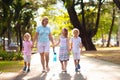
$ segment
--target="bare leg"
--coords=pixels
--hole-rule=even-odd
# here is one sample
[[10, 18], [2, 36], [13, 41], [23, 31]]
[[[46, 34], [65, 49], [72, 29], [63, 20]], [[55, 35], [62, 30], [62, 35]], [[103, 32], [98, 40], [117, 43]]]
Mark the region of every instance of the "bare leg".
[[74, 62], [75, 68], [77, 65], [77, 61], [75, 59]]
[[79, 64], [80, 60], [79, 61], [78, 59], [77, 64]]
[[27, 64], [24, 60], [24, 66], [23, 71], [26, 71], [27, 65]]
[[44, 71], [45, 69], [45, 64], [44, 57], [44, 53], [40, 53], [41, 58], [41, 62], [43, 69]]
[[45, 54], [46, 66], [47, 71], [49, 71], [49, 53], [47, 52], [45, 53], [43, 54]]
[[28, 67], [27, 72], [31, 71], [30, 70], [30, 63], [27, 64]]
[[28, 69], [30, 69], [30, 63], [28, 63]]
[[24, 66], [27, 67], [27, 63], [25, 62], [24, 61]]
[[67, 65], [67, 61], [64, 61], [64, 69], [66, 72]]
[[61, 65], [62, 71], [64, 70], [64, 66], [63, 61], [60, 61]]

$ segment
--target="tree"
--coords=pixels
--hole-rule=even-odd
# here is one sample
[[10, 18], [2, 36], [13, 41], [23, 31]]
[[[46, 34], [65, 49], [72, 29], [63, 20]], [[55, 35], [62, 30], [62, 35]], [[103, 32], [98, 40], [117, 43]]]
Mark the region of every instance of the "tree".
[[[96, 50], [96, 49], [93, 43], [92, 42], [92, 37], [97, 33], [100, 17], [100, 12], [102, 4], [104, 1], [100, 0], [98, 2], [98, 11], [96, 17], [96, 23], [95, 27], [91, 28], [87, 28], [85, 24], [86, 24], [86, 21], [84, 15], [84, 9], [85, 11], [84, 6], [83, 0], [80, 1], [80, 0], [75, 1], [77, 0], [61, 0], [65, 3], [63, 4], [68, 4], [66, 7], [70, 18], [72, 25], [73, 23], [74, 28], [78, 28], [80, 30], [81, 34], [80, 35], [82, 39], [83, 45], [84, 45], [86, 50]], [[76, 13], [75, 7], [76, 5], [80, 5], [81, 3], [82, 15], [82, 24], [78, 18], [77, 11]], [[92, 0], [92, 6], [96, 5], [95, 2], [94, 4]]]
[[115, 18], [115, 7], [113, 5], [113, 10], [112, 19], [112, 23], [110, 29], [108, 38], [108, 42], [106, 46], [109, 47], [111, 38], [111, 36], [113, 29]]
[[[2, 4], [2, 8], [0, 8], [2, 12], [1, 11], [1, 16], [2, 20], [0, 21], [1, 23], [0, 27], [2, 30], [0, 34], [2, 35], [0, 36], [5, 35], [5, 32], [8, 31], [8, 40], [12, 40], [10, 39], [11, 35], [14, 35], [12, 34], [17, 33], [17, 39], [20, 43], [20, 52], [22, 49], [22, 34], [26, 33], [24, 32], [26, 31], [31, 32], [30, 30], [32, 29], [33, 25], [32, 23], [34, 23], [33, 18], [34, 20], [33, 16], [34, 18], [34, 14], [38, 8], [38, 4], [37, 6], [35, 2], [32, 2], [35, 0], [31, 0], [31, 2], [26, 2], [26, 0], [2, 0], [1, 2], [0, 0], [0, 4]], [[9, 47], [9, 44], [8, 45]]]
[[[5, 37], [4, 33], [5, 35], [6, 31], [9, 39], [8, 42], [8, 46], [10, 43], [10, 34], [11, 26], [11, 22], [12, 12], [10, 7], [13, 1], [14, 0], [2, 0], [0, 1], [1, 7], [1, 15], [0, 13], [1, 17], [1, 21], [0, 19], [1, 24], [0, 27], [1, 31], [0, 35], [1, 37], [4, 36], [4, 38], [5, 38]], [[6, 39], [4, 39], [3, 38], [4, 46], [3, 44], [3, 49], [6, 49], [4, 48], [5, 42], [4, 40]]]
[[[31, 3], [26, 2], [22, 0], [16, 0], [13, 4], [14, 9], [15, 11], [14, 20], [15, 28], [17, 35], [18, 39], [19, 37], [20, 45], [20, 52], [22, 49], [22, 27], [25, 26], [24, 28], [25, 28], [29, 21], [31, 17], [29, 16], [30, 17], [26, 19], [26, 18], [29, 14], [24, 17], [24, 16], [29, 10], [29, 8], [28, 8], [30, 4]], [[28, 9], [28, 11], [24, 11], [26, 10]], [[26, 8], [27, 6], [27, 9]], [[24, 24], [26, 25], [23, 25]]]
[[120, 0], [113, 0], [117, 7], [120, 9]]

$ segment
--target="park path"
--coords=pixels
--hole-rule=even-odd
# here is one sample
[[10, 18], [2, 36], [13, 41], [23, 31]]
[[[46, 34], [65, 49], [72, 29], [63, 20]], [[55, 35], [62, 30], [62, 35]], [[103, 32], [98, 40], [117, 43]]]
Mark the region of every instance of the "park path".
[[40, 57], [39, 53], [36, 53], [32, 55], [31, 66], [31, 71], [28, 73], [24, 73], [20, 71], [20, 72], [16, 74], [17, 73], [13, 73], [7, 74], [9, 73], [4, 73], [0, 74], [0, 80], [120, 80], [120, 65], [115, 64], [100, 60], [94, 59], [95, 58], [90, 58], [83, 56], [81, 56], [81, 69], [80, 73], [75, 73], [74, 68], [73, 58], [71, 56], [69, 61], [68, 64], [67, 69], [67, 73], [61, 73], [61, 66], [58, 60], [56, 61], [58, 62], [53, 62], [52, 57], [53, 57], [52, 52], [51, 50], [50, 57], [50, 61], [49, 65], [50, 67], [50, 71], [47, 73], [42, 73], [42, 67], [40, 63]]

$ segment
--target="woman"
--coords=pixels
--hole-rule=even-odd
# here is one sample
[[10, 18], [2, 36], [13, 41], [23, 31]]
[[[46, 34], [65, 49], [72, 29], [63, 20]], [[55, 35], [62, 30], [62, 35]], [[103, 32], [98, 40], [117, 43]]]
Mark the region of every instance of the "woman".
[[49, 56], [50, 42], [51, 41], [54, 46], [53, 39], [53, 38], [49, 27], [47, 26], [48, 22], [48, 17], [44, 16], [46, 17], [43, 17], [41, 24], [38, 28], [37, 26], [35, 37], [33, 41], [34, 44], [35, 40], [37, 40], [37, 43], [38, 51], [40, 54], [41, 58], [41, 62], [43, 69], [42, 73], [43, 72], [51, 70], [49, 68], [48, 62], [49, 64]]

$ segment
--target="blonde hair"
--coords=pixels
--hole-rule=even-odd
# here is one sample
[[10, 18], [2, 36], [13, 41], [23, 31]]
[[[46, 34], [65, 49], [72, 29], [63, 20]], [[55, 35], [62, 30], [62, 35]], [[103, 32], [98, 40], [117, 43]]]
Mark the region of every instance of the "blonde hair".
[[45, 15], [42, 19], [41, 23], [43, 24], [45, 20], [48, 20], [48, 17], [46, 16]]
[[24, 34], [24, 40], [26, 40], [26, 36], [29, 36], [29, 39], [27, 40], [31, 40], [31, 37], [30, 32], [29, 34], [28, 32]]
[[74, 28], [72, 31], [73, 36], [74, 34], [74, 32], [77, 31], [78, 32], [77, 36], [79, 36], [80, 32], [77, 28]]

